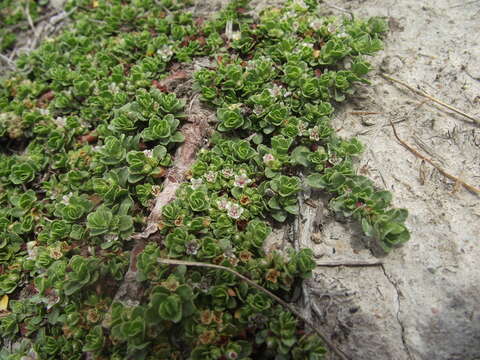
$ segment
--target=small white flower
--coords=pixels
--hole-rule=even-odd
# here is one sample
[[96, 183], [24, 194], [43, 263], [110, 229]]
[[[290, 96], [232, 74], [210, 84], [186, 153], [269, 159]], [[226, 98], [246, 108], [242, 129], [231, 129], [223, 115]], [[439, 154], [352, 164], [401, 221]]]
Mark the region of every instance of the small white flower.
[[229, 203], [227, 209], [228, 213], [227, 211], [228, 216], [232, 217], [232, 218], [236, 219], [240, 218], [240, 217], [244, 210], [244, 208], [237, 204], [233, 203]]
[[162, 60], [166, 61], [170, 60], [173, 54], [173, 51], [171, 46], [165, 46], [161, 49], [157, 50], [157, 54], [161, 57]]
[[263, 161], [266, 165], [267, 164], [275, 160], [275, 157], [271, 154], [268, 153], [263, 156]]
[[333, 24], [329, 24], [327, 27], [327, 31], [331, 33], [333, 33], [337, 30], [337, 26], [336, 25], [332, 23]]
[[229, 168], [226, 168], [222, 170], [222, 174], [223, 176], [228, 178], [234, 176], [234, 174], [233, 170]]
[[229, 202], [226, 198], [222, 198], [217, 201], [217, 207], [221, 210], [227, 210], [229, 207]]
[[316, 126], [309, 130], [309, 136], [310, 140], [317, 141], [320, 139], [318, 130], [318, 126]]
[[282, 88], [276, 84], [272, 87], [274, 88], [269, 89], [269, 92], [271, 96], [276, 97], [281, 94]]
[[35, 241], [29, 241], [31, 242], [27, 242], [27, 251], [28, 255], [27, 259], [31, 260], [35, 260], [36, 259], [38, 255], [38, 251], [37, 242]]
[[248, 178], [249, 177], [245, 174], [241, 174], [236, 176], [235, 177], [234, 185], [238, 187], [243, 188], [253, 181], [252, 180]]
[[149, 149], [143, 151], [144, 155], [148, 158], [153, 158], [153, 150]]
[[112, 94], [114, 94], [118, 93], [120, 89], [118, 85], [119, 84], [114, 83], [110, 83], [109, 85], [109, 89]]
[[300, 135], [305, 135], [305, 133], [307, 129], [307, 124], [305, 122], [301, 121], [300, 121], [298, 125], [298, 128]]
[[66, 205], [68, 205], [71, 197], [72, 197], [73, 194], [71, 192], [67, 195], [64, 195], [62, 198], [61, 204], [62, 203]]
[[264, 110], [263, 106], [256, 104], [253, 109], [253, 113], [256, 115], [261, 115], [264, 111]]
[[206, 181], [211, 183], [215, 182], [217, 175], [215, 172], [211, 171], [207, 172], [204, 176]]
[[49, 109], [38, 108], [37, 110], [41, 113], [39, 114], [45, 115], [49, 115], [50, 113]]
[[313, 48], [313, 44], [311, 43], [303, 42], [301, 45], [301, 46], [311, 48]]
[[309, 23], [310, 27], [314, 29], [314, 30], [318, 30], [320, 29], [322, 25], [322, 21], [318, 19], [315, 19]]
[[200, 246], [199, 245], [196, 240], [191, 240], [193, 241], [188, 242], [185, 247], [186, 247], [186, 254], [189, 255], [196, 255]]
[[49, 248], [49, 256], [54, 259], [57, 260], [64, 256], [63, 255], [63, 254], [60, 248], [61, 247], [56, 246], [54, 247]]
[[[332, 165], [337, 165], [341, 163], [343, 159], [335, 154], [330, 154], [328, 159], [329, 163], [334, 164]], [[347, 193], [348, 191], [348, 190], [352, 191], [350, 190], [352, 189], [347, 189]]]
[[47, 310], [49, 310], [60, 301], [60, 298], [56, 290], [52, 289], [48, 289], [46, 292], [46, 297], [42, 299], [42, 302], [46, 304], [47, 306], [46, 305]]
[[191, 184], [191, 188], [195, 190], [195, 189], [199, 188], [202, 184], [202, 180], [201, 178], [195, 179], [196, 178], [191, 178], [190, 180]]
[[60, 128], [64, 128], [66, 124], [66, 118], [64, 117], [58, 117], [54, 119], [54, 121], [58, 127], [59, 126]]
[[104, 239], [108, 242], [112, 242], [117, 240], [118, 239], [118, 235], [114, 234], [108, 234], [104, 236]]

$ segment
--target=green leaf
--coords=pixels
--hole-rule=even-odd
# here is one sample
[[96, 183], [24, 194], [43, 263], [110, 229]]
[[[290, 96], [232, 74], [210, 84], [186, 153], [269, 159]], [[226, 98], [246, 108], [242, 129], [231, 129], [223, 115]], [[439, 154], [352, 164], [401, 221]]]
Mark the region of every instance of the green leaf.
[[111, 211], [105, 207], [99, 207], [95, 212], [91, 213], [87, 216], [87, 228], [89, 229], [92, 236], [96, 236], [101, 235], [107, 233], [110, 229], [111, 224], [113, 219], [113, 215]]
[[286, 212], [282, 211], [273, 211], [271, 214], [271, 215], [276, 221], [280, 222], [284, 222], [286, 220], [287, 216]]
[[309, 156], [311, 152], [307, 147], [303, 146], [297, 146], [292, 152], [291, 156], [293, 161], [298, 164], [308, 167], [310, 163], [309, 162]]
[[188, 200], [191, 209], [198, 212], [207, 210], [209, 204], [206, 193], [204, 191], [198, 190], [194, 191], [189, 195]]
[[324, 189], [326, 185], [324, 179], [323, 180], [323, 175], [318, 173], [315, 173], [308, 176], [307, 175], [306, 181], [307, 185], [313, 188], [320, 189]]
[[158, 310], [159, 315], [162, 319], [172, 321], [178, 323], [182, 318], [182, 304], [181, 299], [177, 294], [172, 294], [164, 299], [160, 304]]
[[240, 113], [241, 112], [237, 109], [221, 108], [217, 110], [217, 117], [219, 121], [218, 130], [224, 132], [233, 130], [242, 127], [245, 123], [244, 119]]
[[12, 183], [17, 185], [19, 184], [23, 184], [31, 182], [35, 178], [36, 172], [35, 168], [28, 162], [23, 162], [25, 163], [16, 164], [12, 166], [9, 178]]
[[296, 215], [300, 214], [299, 213], [299, 207], [296, 205], [292, 205], [290, 206], [286, 206], [285, 205], [284, 210], [291, 214]]

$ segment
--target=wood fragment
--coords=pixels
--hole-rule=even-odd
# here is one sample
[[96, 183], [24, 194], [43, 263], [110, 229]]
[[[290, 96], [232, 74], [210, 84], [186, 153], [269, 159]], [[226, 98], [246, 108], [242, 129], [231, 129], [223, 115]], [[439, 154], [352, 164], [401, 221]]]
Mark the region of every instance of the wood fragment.
[[382, 112], [378, 112], [364, 111], [353, 111], [348, 113], [351, 115], [378, 115], [383, 114]]
[[480, 195], [480, 189], [466, 183], [457, 177], [450, 174], [437, 165], [430, 159], [421, 154], [416, 150], [414, 149], [400, 138], [397, 133], [394, 124], [390, 119], [390, 123], [393, 130], [394, 135], [399, 143], [413, 154], [418, 158], [425, 161], [431, 165], [436, 169], [443, 175], [456, 183], [460, 184], [466, 189], [475, 194]]
[[441, 165], [444, 165], [446, 161], [445, 158], [438, 154], [418, 136], [414, 132], [412, 136], [412, 137], [417, 146], [427, 154], [431, 157], [436, 159]]
[[172, 73], [165, 78], [159, 81], [155, 80], [153, 80], [153, 85], [159, 89], [160, 90], [166, 92], [171, 92], [172, 90], [178, 82], [180, 82], [184, 81], [190, 77], [189, 73], [183, 70], [179, 70]]
[[[59, 10], [55, 10], [51, 12], [39, 17], [33, 21], [33, 23], [34, 25], [51, 18], [52, 16], [56, 15], [61, 11]], [[8, 28], [9, 31], [12, 32], [24, 26], [29, 25], [31, 28], [31, 26], [28, 21], [22, 21]]]
[[372, 260], [348, 260], [330, 261], [316, 262], [316, 266], [319, 267], [370, 267], [379, 266], [383, 265], [383, 262], [374, 259]]
[[329, 348], [334, 353], [342, 360], [348, 360], [347, 356], [331, 342], [313, 322], [307, 319], [293, 306], [260, 285], [236, 271], [230, 268], [224, 266], [207, 263], [197, 262], [163, 258], [159, 258], [158, 261], [160, 264], [173, 265], [177, 266], [182, 265], [190, 267], [199, 267], [210, 268], [227, 271], [241, 279], [254, 288], [260, 291], [283, 306], [308, 325], [323, 341]]
[[25, 14], [27, 18], [28, 23], [32, 31], [36, 34], [36, 29], [34, 25], [33, 21], [30, 14], [29, 8], [29, 4], [27, 3], [25, 7]]
[[307, 205], [313, 208], [317, 208], [318, 207], [316, 203], [313, 201], [309, 199], [305, 199], [304, 202]]
[[0, 53], [0, 59], [4, 61], [10, 69], [14, 71], [17, 70], [15, 63], [10, 59], [6, 56]]
[[419, 169], [419, 181], [421, 185], [424, 185], [426, 182], [427, 175], [427, 171], [425, 165], [425, 160], [422, 160]]
[[450, 9], [460, 7], [465, 7], [465, 6], [479, 2], [480, 0], [473, 0], [469, 1], [457, 4], [449, 7]]
[[456, 113], [465, 117], [472, 121], [478, 125], [480, 125], [480, 120], [442, 101], [424, 92], [414, 88], [408, 84], [402, 81], [385, 74], [384, 73], [379, 74], [384, 78], [391, 81], [401, 85], [407, 88], [413, 92], [421, 96], [425, 97], [434, 102]]
[[323, 5], [324, 4], [329, 7], [345, 13], [349, 14], [351, 18], [351, 20], [354, 20], [355, 17], [354, 16], [353, 12], [352, 12], [348, 10], [327, 2], [323, 1]]

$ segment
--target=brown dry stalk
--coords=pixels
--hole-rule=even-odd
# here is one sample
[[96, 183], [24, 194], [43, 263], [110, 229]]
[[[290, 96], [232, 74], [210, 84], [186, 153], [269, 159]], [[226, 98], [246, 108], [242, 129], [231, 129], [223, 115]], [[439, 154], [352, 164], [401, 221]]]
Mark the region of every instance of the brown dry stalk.
[[[34, 25], [39, 23], [52, 17], [56, 15], [61, 11], [59, 10], [55, 10], [51, 12], [39, 17], [33, 21], [33, 23]], [[15, 24], [8, 28], [9, 31], [12, 32], [22, 27], [27, 25], [31, 26], [29, 23], [29, 21], [23, 21], [16, 24]]]
[[383, 262], [376, 260], [347, 260], [343, 261], [330, 261], [316, 262], [316, 266], [321, 267], [368, 267], [379, 266], [383, 265]]
[[400, 144], [408, 150], [418, 158], [428, 163], [438, 170], [441, 174], [458, 184], [462, 185], [465, 188], [473, 193], [480, 194], [480, 189], [466, 183], [459, 178], [450, 174], [437, 165], [430, 159], [421, 154], [416, 150], [409, 145], [398, 136], [396, 129], [392, 121], [390, 119], [390, 123], [393, 130], [394, 135]]
[[323, 341], [329, 348], [334, 353], [342, 360], [348, 360], [347, 356], [339, 349], [317, 328], [313, 322], [305, 318], [296, 308], [268, 290], [240, 273], [230, 268], [223, 266], [214, 264], [181, 260], [162, 258], [158, 258], [158, 262], [162, 264], [173, 265], [181, 265], [193, 267], [199, 267], [210, 268], [228, 271], [247, 283], [251, 286], [260, 291], [283, 306], [308, 325]]
[[384, 114], [381, 112], [364, 111], [363, 111], [353, 111], [348, 114], [353, 115], [375, 115]]
[[209, 128], [207, 120], [199, 116], [192, 119], [193, 121], [186, 124], [180, 129], [185, 138], [185, 142], [176, 150], [174, 164], [170, 171], [168, 176], [164, 183], [164, 190], [155, 198], [155, 205], [150, 214], [147, 221], [147, 226], [143, 232], [132, 236], [135, 242], [130, 258], [130, 266], [125, 276], [125, 280], [120, 286], [114, 300], [117, 300], [121, 297], [132, 295], [132, 299], [138, 294], [137, 289], [132, 283], [136, 276], [136, 263], [137, 255], [142, 251], [146, 244], [146, 239], [158, 231], [158, 225], [163, 207], [173, 200], [180, 185], [185, 179], [186, 172], [194, 162], [196, 153], [202, 145], [204, 137], [208, 134]]
[[480, 125], [480, 120], [442, 101], [420, 90], [416, 89], [410, 85], [402, 81], [385, 74], [384, 73], [379, 74], [384, 78], [391, 81], [401, 85], [407, 88], [413, 92], [421, 96], [425, 97], [434, 102], [450, 110], [467, 118], [472, 121], [478, 125]]
[[[120, 285], [114, 297], [114, 302], [121, 302], [127, 304], [133, 304], [138, 303], [139, 295], [142, 289], [141, 284], [136, 280], [137, 272], [137, 260], [138, 254], [142, 252], [147, 243], [147, 239], [158, 231], [158, 225], [163, 207], [174, 199], [176, 192], [180, 185], [186, 178], [187, 171], [191, 166], [195, 160], [196, 154], [203, 144], [203, 140], [209, 135], [211, 128], [208, 123], [207, 117], [201, 115], [192, 109], [191, 105], [187, 114], [187, 121], [180, 130], [185, 138], [185, 142], [178, 147], [175, 153], [173, 166], [169, 171], [163, 185], [163, 189], [158, 195], [155, 200], [155, 204], [148, 218], [145, 230], [141, 233], [136, 234], [130, 237], [135, 241], [130, 256], [130, 264], [123, 281]], [[110, 309], [106, 319], [105, 326], [108, 324], [108, 319], [112, 309]], [[174, 75], [171, 81], [178, 80]]]

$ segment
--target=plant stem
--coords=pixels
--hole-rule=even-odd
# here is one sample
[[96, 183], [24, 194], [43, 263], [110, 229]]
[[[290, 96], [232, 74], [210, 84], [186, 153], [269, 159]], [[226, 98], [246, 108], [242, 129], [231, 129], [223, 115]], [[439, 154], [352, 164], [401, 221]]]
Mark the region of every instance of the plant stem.
[[193, 267], [199, 267], [210, 268], [228, 271], [244, 281], [256, 289], [262, 292], [286, 308], [303, 321], [317, 334], [330, 349], [333, 352], [342, 360], [349, 360], [347, 356], [330, 341], [314, 324], [303, 316], [296, 308], [268, 290], [245, 276], [230, 268], [223, 266], [214, 264], [198, 262], [161, 258], [158, 258], [158, 262], [162, 264], [173, 265], [181, 265]]

